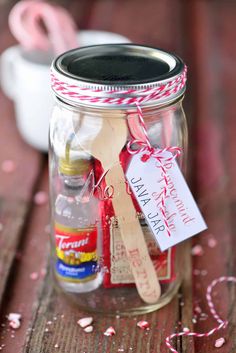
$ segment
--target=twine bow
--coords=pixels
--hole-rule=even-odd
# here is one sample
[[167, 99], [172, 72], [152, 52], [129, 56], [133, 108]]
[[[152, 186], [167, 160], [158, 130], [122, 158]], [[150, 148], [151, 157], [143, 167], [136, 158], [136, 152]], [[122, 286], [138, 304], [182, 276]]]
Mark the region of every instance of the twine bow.
[[[168, 220], [166, 212], [166, 203], [168, 187], [168, 177], [167, 166], [170, 165], [173, 160], [181, 154], [181, 148], [174, 146], [166, 147], [162, 149], [152, 147], [148, 136], [141, 108], [138, 104], [136, 104], [139, 118], [139, 121], [143, 131], [145, 137], [145, 141], [136, 139], [133, 136], [131, 131], [133, 139], [127, 143], [127, 151], [132, 155], [138, 154], [142, 154], [141, 161], [145, 163], [151, 158], [155, 158], [158, 163], [158, 167], [161, 169], [165, 185], [164, 186], [160, 194], [161, 198], [160, 209], [168, 236], [171, 236], [170, 228], [169, 227]], [[166, 155], [166, 152], [170, 152], [171, 156]]]

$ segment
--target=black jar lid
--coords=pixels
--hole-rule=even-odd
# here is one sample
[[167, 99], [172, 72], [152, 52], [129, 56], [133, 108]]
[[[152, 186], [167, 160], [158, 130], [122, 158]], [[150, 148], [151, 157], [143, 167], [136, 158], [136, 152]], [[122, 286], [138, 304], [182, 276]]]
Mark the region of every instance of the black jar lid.
[[[99, 102], [94, 99], [94, 103], [90, 101], [93, 105], [106, 105], [105, 98], [110, 98], [118, 99], [124, 96], [121, 92], [134, 90], [136, 92], [130, 92], [130, 96], [138, 95], [145, 96], [143, 90], [154, 89], [164, 85], [168, 88], [168, 83], [175, 81], [182, 77], [185, 69], [184, 63], [178, 56], [156, 48], [132, 44], [105, 44], [74, 49], [59, 56], [52, 64], [52, 70], [53, 78], [64, 84], [64, 87], [72, 87], [75, 92], [81, 92], [81, 90], [88, 90], [85, 92], [94, 97], [98, 96], [105, 99]], [[185, 82], [180, 89], [160, 99], [158, 103], [162, 104], [167, 101], [174, 100], [183, 95], [185, 88]], [[58, 85], [52, 84], [52, 88], [61, 99], [65, 99], [69, 101], [79, 101], [79, 97], [73, 94], [62, 97], [64, 89], [55, 89]]]

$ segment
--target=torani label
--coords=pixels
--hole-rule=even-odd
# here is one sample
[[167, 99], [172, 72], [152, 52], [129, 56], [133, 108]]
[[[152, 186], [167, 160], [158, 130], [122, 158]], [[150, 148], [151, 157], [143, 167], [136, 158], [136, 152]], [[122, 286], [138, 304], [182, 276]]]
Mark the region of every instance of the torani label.
[[66, 227], [59, 224], [55, 224], [55, 237], [57, 262], [55, 268], [57, 276], [66, 281], [77, 282], [84, 282], [90, 280], [96, 276], [97, 260], [97, 253], [96, 249], [97, 245], [97, 229], [94, 227], [83, 229]]

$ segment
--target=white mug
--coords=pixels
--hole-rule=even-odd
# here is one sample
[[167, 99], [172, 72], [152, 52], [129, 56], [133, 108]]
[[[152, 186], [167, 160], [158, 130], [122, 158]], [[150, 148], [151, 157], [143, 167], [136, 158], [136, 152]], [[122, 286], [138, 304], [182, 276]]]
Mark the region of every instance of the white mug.
[[[14, 101], [16, 118], [18, 128], [22, 136], [26, 142], [38, 149], [46, 152], [48, 149], [48, 130], [50, 117], [53, 105], [53, 100], [50, 85], [50, 67], [52, 56], [50, 53], [36, 52], [25, 52], [19, 45], [11, 47], [4, 51], [0, 58], [0, 84], [5, 94]], [[124, 43], [131, 42], [125, 37], [115, 33], [87, 30], [78, 32], [78, 46], [82, 47], [87, 45], [111, 43]]]

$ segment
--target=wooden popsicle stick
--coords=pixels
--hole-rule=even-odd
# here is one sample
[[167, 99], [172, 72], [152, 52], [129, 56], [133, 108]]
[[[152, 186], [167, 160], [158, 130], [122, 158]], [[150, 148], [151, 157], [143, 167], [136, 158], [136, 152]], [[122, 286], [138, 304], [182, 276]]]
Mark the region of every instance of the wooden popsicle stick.
[[155, 269], [149, 255], [146, 243], [144, 237], [131, 197], [127, 194], [123, 170], [119, 162], [106, 174], [106, 179], [107, 185], [112, 185], [114, 189], [114, 192], [112, 201], [115, 213], [117, 217], [122, 239], [125, 247], [128, 259], [135, 281], [138, 292], [141, 298], [147, 303], [156, 303], [160, 297], [161, 293], [161, 290]]
[[[127, 139], [127, 129], [126, 116], [117, 118], [112, 117], [96, 117], [95, 123], [100, 124], [100, 131], [96, 134], [92, 136], [88, 135], [88, 139], [83, 138], [79, 139], [79, 130], [78, 133], [78, 141], [83, 150], [89, 153], [101, 162], [104, 171], [109, 171], [106, 175], [106, 179], [107, 185], [113, 186], [114, 190], [114, 197], [112, 200], [115, 213], [118, 219], [121, 235], [139, 295], [144, 301], [151, 304], [157, 302], [161, 294], [160, 286], [155, 269], [149, 255], [146, 243], [144, 237], [131, 197], [127, 194], [124, 173], [119, 161], [119, 155], [121, 150], [126, 143]], [[83, 122], [85, 129], [87, 118], [88, 120], [87, 125], [91, 124], [91, 117], [84, 117]]]

